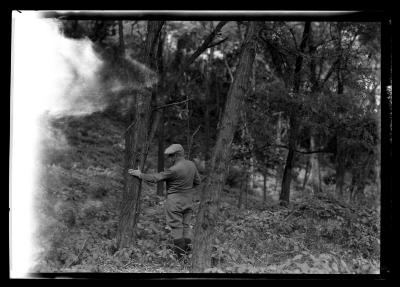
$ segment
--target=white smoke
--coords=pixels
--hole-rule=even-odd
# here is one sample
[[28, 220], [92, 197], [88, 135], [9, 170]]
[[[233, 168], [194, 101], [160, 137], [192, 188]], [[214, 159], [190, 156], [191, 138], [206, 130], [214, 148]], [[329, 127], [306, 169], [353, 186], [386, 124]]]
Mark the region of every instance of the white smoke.
[[[42, 136], [63, 138], [63, 135], [54, 134], [49, 125], [43, 124], [43, 116], [85, 115], [106, 108], [102, 98], [98, 75], [102, 65], [101, 59], [97, 57], [89, 40], [74, 40], [63, 37], [59, 30], [59, 23], [50, 19], [41, 19], [37, 13], [22, 11], [22, 13], [14, 11], [12, 17], [12, 70], [11, 95], [10, 178], [10, 233], [11, 277], [23, 277], [29, 272], [33, 262], [32, 258], [33, 254], [32, 237], [34, 226], [32, 207], [33, 192], [35, 188], [37, 175], [35, 172], [39, 166], [38, 144]], [[55, 144], [59, 144], [59, 140], [55, 140]]]

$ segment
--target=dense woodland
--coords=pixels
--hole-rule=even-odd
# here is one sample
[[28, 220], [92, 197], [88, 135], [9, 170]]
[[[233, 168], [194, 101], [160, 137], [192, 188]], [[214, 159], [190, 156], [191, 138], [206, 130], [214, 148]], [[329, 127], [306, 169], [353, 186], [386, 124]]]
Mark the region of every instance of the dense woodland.
[[[379, 22], [257, 21], [202, 21], [60, 20], [60, 32], [68, 39], [90, 39], [104, 64], [100, 75], [107, 108], [89, 115], [55, 117], [50, 120], [53, 130], [65, 134], [68, 148], [61, 148], [43, 141], [40, 186], [36, 196], [37, 216], [40, 222], [37, 232], [37, 272], [140, 272], [291, 273], [379, 273], [380, 263], [381, 71], [381, 26]], [[164, 219], [165, 185], [145, 183], [127, 174], [129, 167], [150, 172], [162, 171], [165, 167], [163, 152], [172, 143], [182, 143], [187, 157], [195, 162], [202, 177], [193, 218], [194, 241], [192, 254], [181, 260], [175, 259], [169, 249], [169, 231]]]

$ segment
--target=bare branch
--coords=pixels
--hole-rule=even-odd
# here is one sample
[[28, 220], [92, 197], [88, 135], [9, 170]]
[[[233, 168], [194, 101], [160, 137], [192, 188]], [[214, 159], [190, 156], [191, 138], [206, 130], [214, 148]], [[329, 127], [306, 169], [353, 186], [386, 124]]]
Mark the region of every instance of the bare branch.
[[210, 48], [218, 45], [226, 41], [226, 39], [227, 41], [229, 37], [227, 37], [215, 43], [209, 45], [207, 48]]
[[233, 75], [231, 69], [229, 66], [228, 62], [227, 61], [226, 57], [224, 57], [224, 61], [225, 65], [227, 68], [229, 75], [230, 75], [231, 83], [233, 83], [233, 78], [234, 80]]
[[156, 110], [164, 108], [169, 106], [176, 105], [190, 101], [192, 99], [188, 99], [178, 102], [168, 104], [152, 108], [154, 109], [152, 110]]
[[209, 45], [216, 35], [228, 21], [220, 21], [217, 26], [207, 37], [203, 42], [201, 46], [193, 53], [185, 63], [181, 69], [181, 72], [178, 74], [181, 74], [182, 70], [185, 70], [190, 64], [194, 62], [195, 59], [207, 49]]
[[200, 129], [201, 125], [199, 125], [192, 135], [190, 139], [188, 150], [188, 154], [187, 156], [189, 160], [190, 158], [191, 147], [193, 142], [194, 137]]
[[[307, 154], [320, 153], [333, 153], [332, 151], [328, 149], [324, 149], [312, 151], [302, 151], [295, 149], [293, 149], [295, 152], [303, 154]], [[287, 149], [289, 150], [289, 147], [284, 145], [272, 145], [275, 147]]]

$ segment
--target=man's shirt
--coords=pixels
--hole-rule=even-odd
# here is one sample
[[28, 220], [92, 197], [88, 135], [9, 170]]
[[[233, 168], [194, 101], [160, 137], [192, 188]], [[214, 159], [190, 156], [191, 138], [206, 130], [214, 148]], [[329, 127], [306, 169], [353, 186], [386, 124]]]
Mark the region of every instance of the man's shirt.
[[168, 194], [175, 193], [184, 192], [190, 190], [194, 187], [200, 184], [201, 180], [199, 173], [195, 165], [191, 160], [181, 159], [174, 164], [174, 165], [162, 172], [153, 174], [146, 174], [142, 173], [141, 178], [146, 181], [154, 183], [165, 180]]

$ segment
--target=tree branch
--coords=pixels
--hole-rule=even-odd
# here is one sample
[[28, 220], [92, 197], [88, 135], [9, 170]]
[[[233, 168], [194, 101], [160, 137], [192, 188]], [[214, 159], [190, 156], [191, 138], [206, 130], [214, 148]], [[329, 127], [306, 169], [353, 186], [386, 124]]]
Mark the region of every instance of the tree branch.
[[154, 109], [152, 110], [156, 110], [164, 108], [169, 106], [176, 105], [187, 102], [193, 99], [188, 99], [178, 102], [176, 102], [160, 106], [152, 108]]
[[192, 63], [193, 63], [196, 58], [206, 50], [215, 36], [222, 28], [228, 21], [223, 21], [219, 22], [215, 29], [211, 32], [203, 42], [201, 46], [192, 54], [182, 67], [179, 73], [177, 74], [179, 75]]
[[227, 61], [226, 57], [224, 57], [224, 63], [228, 71], [230, 78], [232, 84], [233, 82], [233, 75], [230, 67], [229, 66], [228, 62]]
[[[324, 149], [312, 151], [302, 151], [295, 149], [293, 149], [295, 152], [303, 154], [307, 154], [320, 153], [332, 153], [334, 152], [328, 149]], [[289, 147], [284, 145], [272, 145], [275, 147], [288, 149], [289, 151]]]
[[332, 65], [330, 69], [325, 77], [322, 82], [321, 87], [323, 87], [327, 81], [328, 81], [334, 70], [334, 69], [337, 65], [339, 61], [339, 59], [337, 59]]
[[190, 158], [191, 147], [193, 142], [194, 137], [197, 133], [199, 130], [201, 126], [200, 124], [196, 130], [195, 130], [190, 139], [188, 150], [188, 154], [187, 156], [189, 160]]
[[227, 41], [229, 37], [227, 37], [215, 43], [209, 45], [207, 48], [211, 48], [220, 44], [226, 41], [226, 39]]

